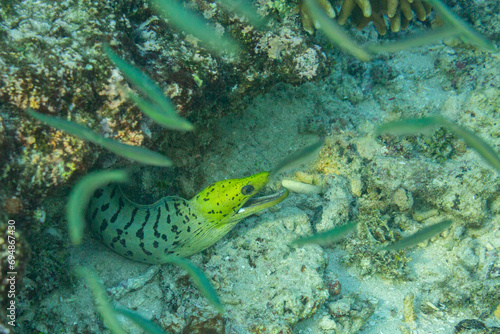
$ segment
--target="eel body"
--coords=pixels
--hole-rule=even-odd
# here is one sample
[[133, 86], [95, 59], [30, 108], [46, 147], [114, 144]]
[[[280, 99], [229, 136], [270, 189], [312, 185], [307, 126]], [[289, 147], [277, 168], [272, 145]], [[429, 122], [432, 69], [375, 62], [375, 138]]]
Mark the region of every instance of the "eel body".
[[241, 219], [272, 206], [284, 200], [289, 195], [287, 190], [261, 198], [253, 198], [269, 181], [270, 172], [264, 172], [244, 178], [219, 181], [207, 187], [190, 200], [172, 196], [165, 197], [150, 205], [136, 204], [125, 197], [118, 185], [112, 184], [96, 190], [90, 201], [87, 214], [92, 229], [106, 245], [116, 252], [132, 260], [147, 263], [162, 263], [162, 259], [171, 254], [186, 257], [201, 251], [212, 245], [230, 231]]

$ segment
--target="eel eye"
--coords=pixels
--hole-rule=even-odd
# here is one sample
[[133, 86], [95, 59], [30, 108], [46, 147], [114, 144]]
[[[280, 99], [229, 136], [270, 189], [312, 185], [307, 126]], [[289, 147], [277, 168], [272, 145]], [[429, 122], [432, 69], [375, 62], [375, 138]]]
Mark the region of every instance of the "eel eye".
[[254, 187], [251, 185], [247, 185], [245, 186], [241, 189], [241, 193], [244, 195], [249, 195], [254, 191]]

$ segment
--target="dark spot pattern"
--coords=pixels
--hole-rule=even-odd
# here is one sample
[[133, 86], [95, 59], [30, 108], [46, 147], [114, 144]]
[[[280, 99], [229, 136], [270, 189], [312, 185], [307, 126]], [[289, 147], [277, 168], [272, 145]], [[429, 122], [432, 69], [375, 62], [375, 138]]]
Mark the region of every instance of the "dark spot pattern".
[[118, 203], [119, 206], [117, 212], [111, 217], [110, 222], [113, 223], [117, 220], [119, 214], [124, 206], [124, 202], [121, 196], [120, 198], [119, 196]]
[[150, 217], [150, 210], [148, 209], [146, 214], [145, 219], [140, 229], [138, 229], [136, 233], [136, 237], [137, 237], [142, 240], [143, 238], [144, 240], [144, 228], [146, 225]]
[[145, 249], [144, 244], [142, 241], [139, 246], [140, 246], [141, 250], [147, 255], [149, 256], [153, 254]]
[[108, 224], [108, 223], [106, 219], [103, 219], [103, 220], [100, 227], [100, 233], [101, 233], [107, 228]]
[[124, 229], [127, 230], [133, 223], [136, 215], [138, 211], [138, 208], [135, 208], [132, 212], [130, 221], [124, 226]]
[[113, 199], [116, 193], [116, 191], [118, 187], [116, 186], [115, 186], [112, 191], [110, 195], [110, 199]]
[[157, 229], [159, 224], [159, 221], [161, 217], [161, 207], [158, 207], [158, 211], [155, 223], [153, 227], [154, 235], [156, 238], [160, 238], [160, 234]]
[[93, 195], [96, 198], [100, 198], [103, 194], [103, 190], [104, 189], [100, 188], [96, 190]]
[[92, 214], [92, 220], [94, 220], [95, 219], [98, 212], [98, 208], [95, 208], [94, 212]]
[[178, 230], [178, 226], [177, 225], [173, 225], [171, 231], [172, 232], [177, 234], [175, 235], [179, 235], [181, 232], [182, 231]]
[[181, 216], [182, 214], [180, 207], [180, 203], [176, 202], [175, 201], [174, 206], [176, 216]]

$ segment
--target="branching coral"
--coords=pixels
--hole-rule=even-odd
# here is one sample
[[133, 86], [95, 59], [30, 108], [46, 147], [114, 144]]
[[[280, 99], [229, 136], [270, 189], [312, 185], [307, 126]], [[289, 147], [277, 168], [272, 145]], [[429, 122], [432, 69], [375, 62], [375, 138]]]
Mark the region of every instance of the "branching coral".
[[[384, 35], [387, 31], [387, 27], [384, 15], [388, 17], [390, 22], [390, 28], [394, 33], [406, 28], [414, 13], [420, 21], [426, 20], [430, 13], [431, 7], [427, 2], [419, 0], [343, 0], [337, 20], [340, 25], [344, 25], [349, 17], [360, 31], [372, 21], [380, 35]], [[299, 8], [303, 26], [306, 31], [311, 34], [314, 32], [314, 23], [303, 1], [302, 1]], [[335, 12], [328, 0], [321, 0], [317, 2], [331, 18], [335, 18]]]
[[396, 32], [406, 28], [414, 13], [420, 21], [424, 21], [430, 15], [431, 6], [426, 2], [418, 0], [344, 0], [338, 18], [338, 23], [343, 25], [351, 15], [351, 19], [358, 29], [363, 29], [369, 22], [373, 22], [379, 34], [383, 35], [387, 32], [387, 27], [384, 18], [384, 14], [389, 18], [391, 30]]
[[[304, 30], [308, 32], [309, 34], [313, 34], [314, 32], [315, 25], [314, 21], [311, 17], [308, 7], [305, 5], [305, 1], [301, 1], [299, 8], [299, 12], [301, 17], [302, 23]], [[318, 4], [330, 18], [335, 18], [335, 11], [328, 0], [318, 0], [317, 2]]]

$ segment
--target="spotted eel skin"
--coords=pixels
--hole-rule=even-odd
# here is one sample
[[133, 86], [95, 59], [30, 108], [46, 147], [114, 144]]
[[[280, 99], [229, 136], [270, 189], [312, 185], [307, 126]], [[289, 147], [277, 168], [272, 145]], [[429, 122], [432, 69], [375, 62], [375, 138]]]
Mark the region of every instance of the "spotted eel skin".
[[186, 257], [201, 251], [212, 245], [225, 235], [243, 218], [281, 202], [288, 196], [288, 190], [257, 199], [251, 198], [269, 182], [269, 172], [263, 172], [244, 178], [219, 181], [207, 187], [190, 200], [171, 196], [165, 197], [150, 205], [136, 204], [125, 197], [118, 185], [111, 184], [96, 190], [91, 199], [87, 212], [87, 217], [93, 230], [108, 247], [127, 258], [136, 261], [153, 264], [162, 263], [162, 259], [171, 254]]

